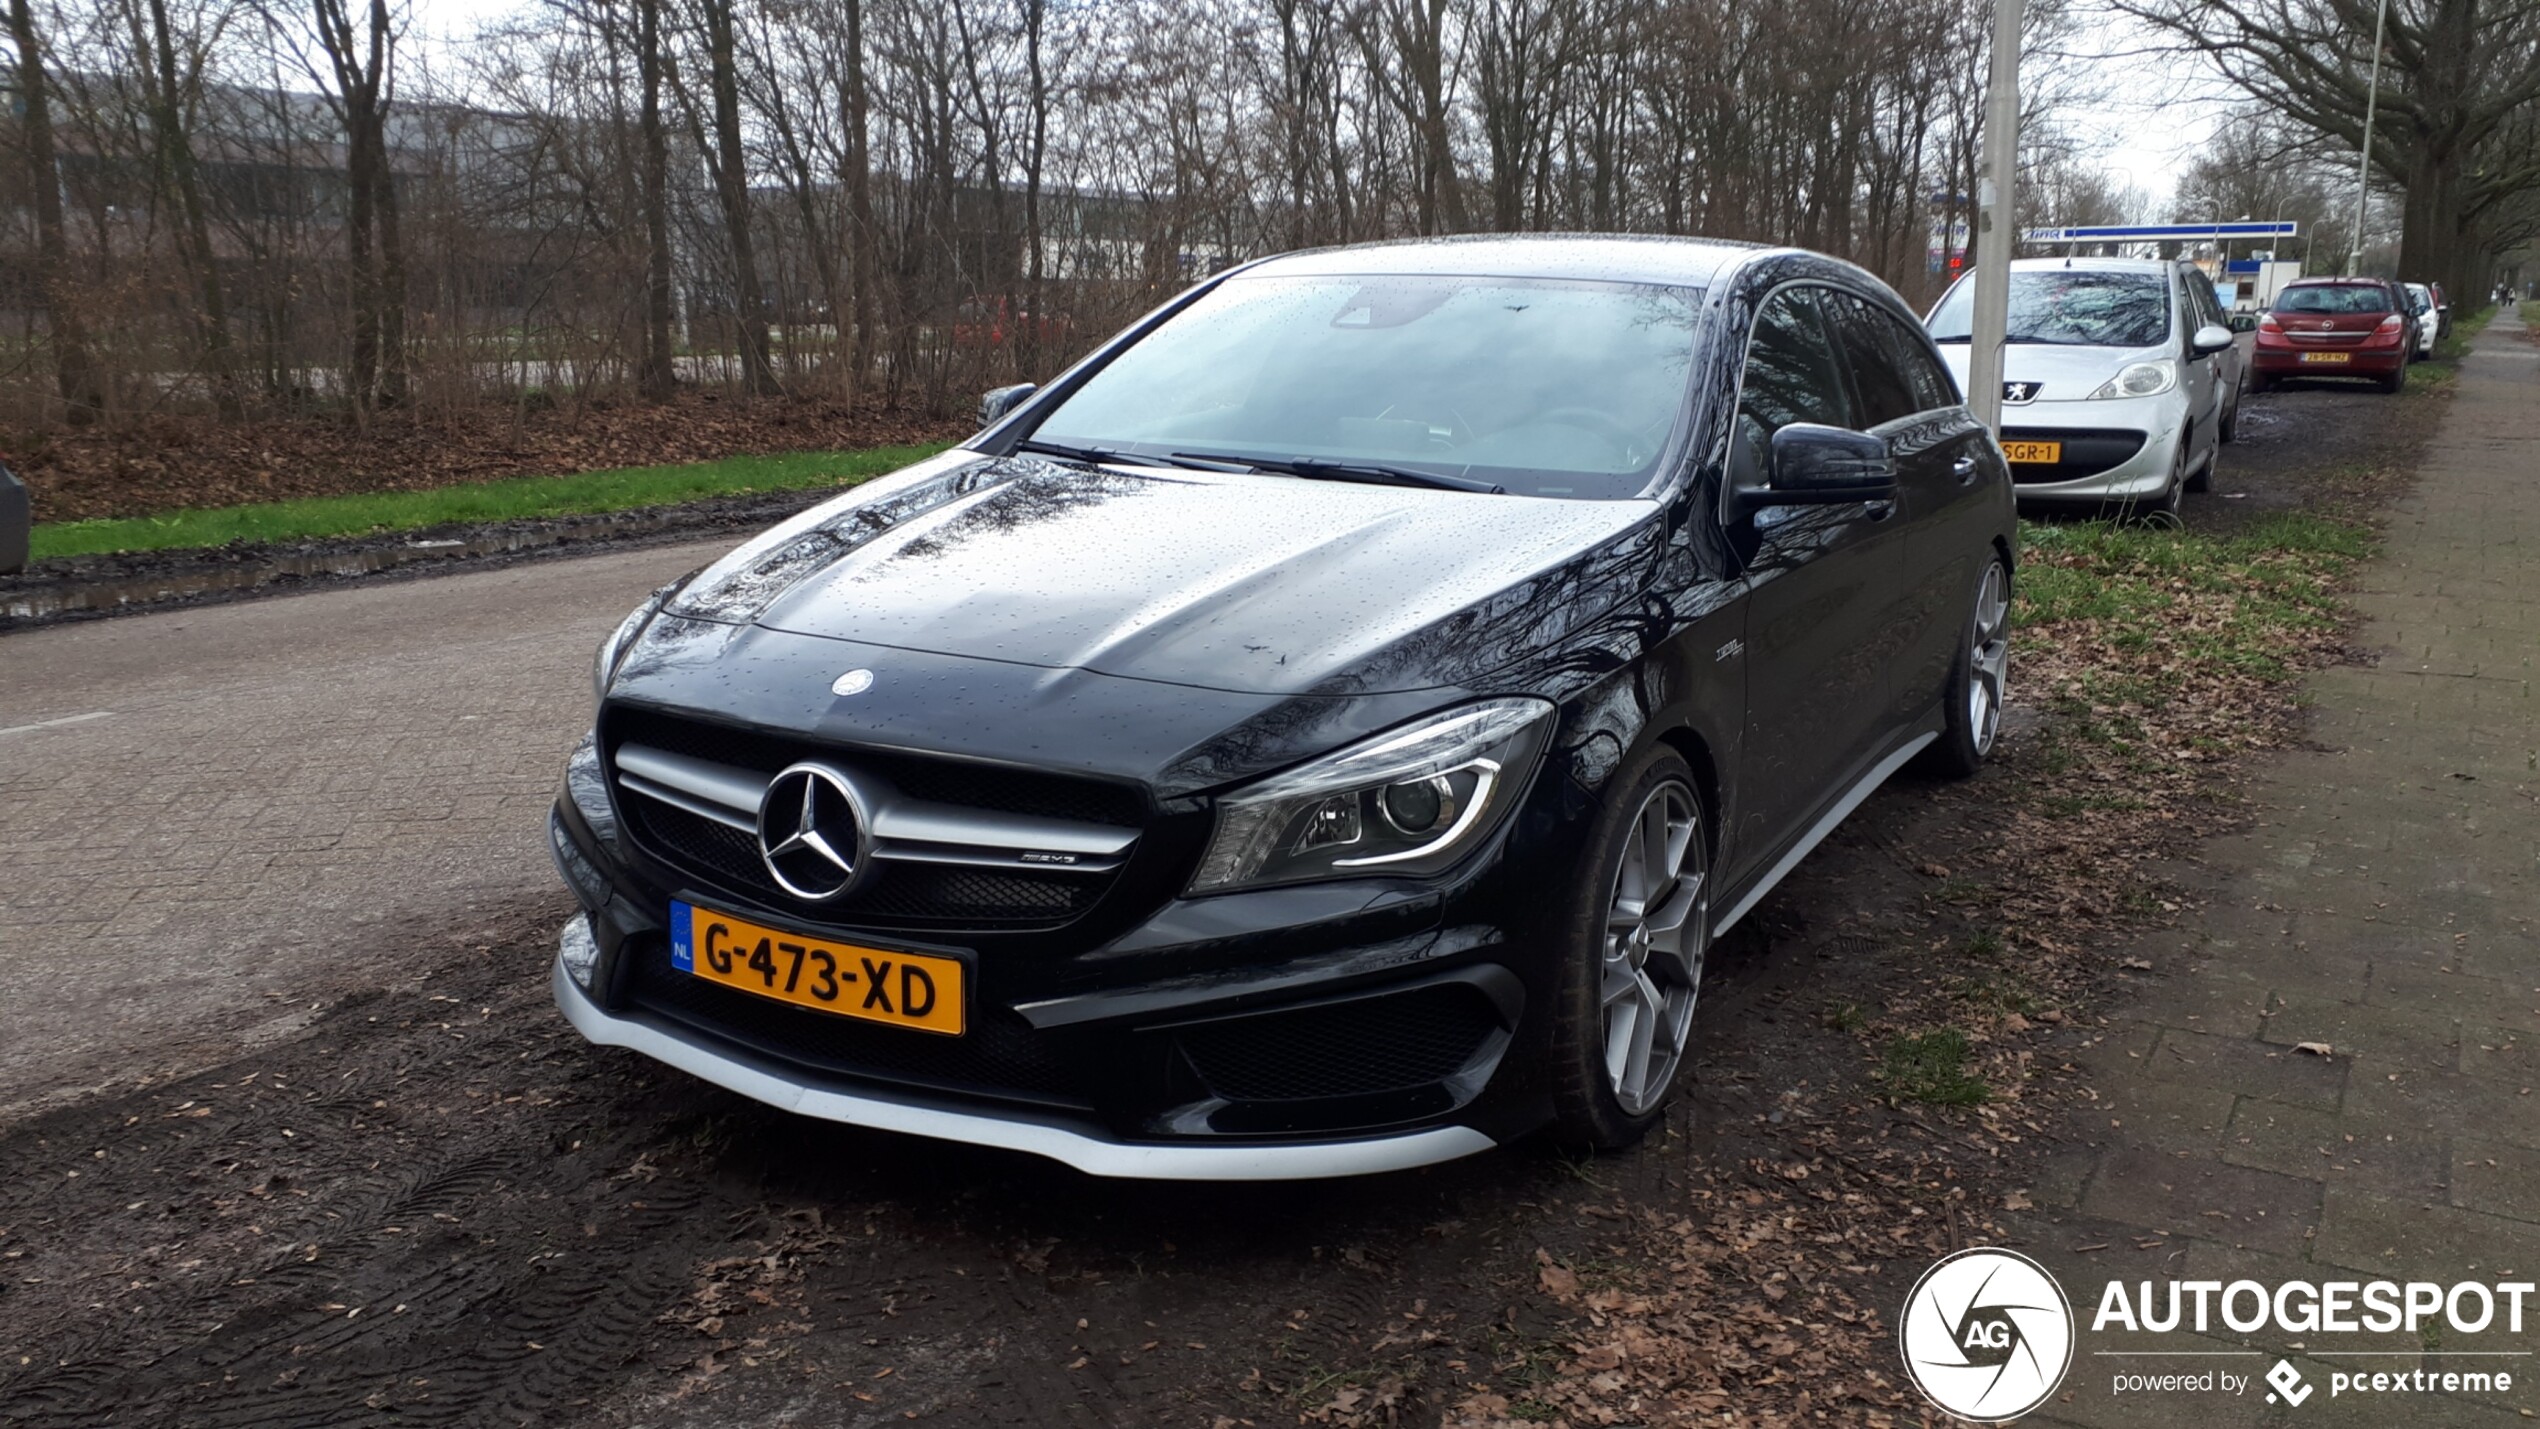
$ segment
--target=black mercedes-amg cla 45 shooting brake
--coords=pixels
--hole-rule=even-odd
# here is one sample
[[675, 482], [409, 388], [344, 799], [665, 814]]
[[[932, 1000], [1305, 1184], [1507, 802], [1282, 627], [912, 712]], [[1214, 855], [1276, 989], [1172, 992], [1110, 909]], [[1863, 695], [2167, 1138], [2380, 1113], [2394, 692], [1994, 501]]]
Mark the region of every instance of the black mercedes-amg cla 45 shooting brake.
[[1202, 1179], [1314, 1178], [1431, 1164], [1544, 1130], [1575, 1147], [1625, 1147], [1658, 1121], [1689, 1052], [1706, 948], [1901, 765], [1966, 776], [1989, 752], [2003, 703], [2015, 516], [2009, 472], [1909, 309], [1866, 271], [1812, 253], [1690, 241], [1567, 237], [1413, 242], [1291, 254], [1231, 269], [1179, 296], [1042, 389], [1000, 389], [967, 443], [800, 514], [642, 604], [599, 650], [597, 715], [552, 816], [552, 851], [584, 910], [563, 929], [552, 993], [580, 1032], [805, 1116], [1041, 1154], [1100, 1175]]

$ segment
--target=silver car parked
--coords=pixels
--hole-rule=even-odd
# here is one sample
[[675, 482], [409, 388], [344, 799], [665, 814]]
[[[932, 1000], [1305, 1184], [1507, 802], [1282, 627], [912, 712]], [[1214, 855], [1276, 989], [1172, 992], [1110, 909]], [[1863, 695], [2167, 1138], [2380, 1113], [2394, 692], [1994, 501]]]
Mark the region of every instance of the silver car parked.
[[[2235, 438], [2245, 361], [2208, 278], [2190, 263], [2165, 260], [2073, 257], [2014, 261], [2011, 273], [2001, 440], [2022, 506], [2087, 504], [2176, 513], [2183, 492], [2208, 487], [2222, 445]], [[1956, 283], [1933, 309], [1926, 323], [1962, 387], [1966, 386], [1973, 275]]]

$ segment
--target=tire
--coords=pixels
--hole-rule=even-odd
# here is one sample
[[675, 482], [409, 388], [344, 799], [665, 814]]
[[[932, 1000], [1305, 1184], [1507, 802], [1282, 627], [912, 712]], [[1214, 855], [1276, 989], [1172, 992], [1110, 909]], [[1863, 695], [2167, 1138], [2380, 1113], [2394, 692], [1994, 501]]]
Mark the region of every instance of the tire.
[[2403, 391], [2406, 381], [2406, 365], [2404, 364], [2380, 380], [2378, 390], [2385, 395], [2394, 395]]
[[2183, 524], [2180, 515], [2183, 493], [2187, 483], [2186, 463], [2192, 433], [2183, 430], [2176, 447], [2167, 484], [2157, 496], [2147, 499], [2128, 498], [2118, 509], [2121, 519], [2146, 526], [2175, 528]]
[[[1602, 1153], [1631, 1147], [1659, 1123], [1687, 1057], [1710, 925], [1707, 840], [1701, 799], [1691, 769], [1674, 751], [1659, 745], [1641, 755], [1608, 785], [1614, 792], [1579, 860], [1577, 880], [1556, 939], [1561, 961], [1548, 1049], [1555, 1115], [1550, 1136], [1564, 1148]], [[1652, 886], [1666, 890], [1655, 900], [1647, 895]]]
[[2263, 394], [2275, 391], [2279, 380], [2271, 375], [2263, 373], [2253, 373], [2249, 380], [2248, 391], [2255, 394]]
[[2008, 565], [1997, 555], [1990, 559], [1973, 597], [1958, 652], [1940, 699], [1947, 720], [1939, 738], [1925, 750], [1918, 763], [1925, 771], [1944, 778], [1963, 779], [1977, 774], [1997, 740], [2008, 675], [2008, 621], [2012, 583]]

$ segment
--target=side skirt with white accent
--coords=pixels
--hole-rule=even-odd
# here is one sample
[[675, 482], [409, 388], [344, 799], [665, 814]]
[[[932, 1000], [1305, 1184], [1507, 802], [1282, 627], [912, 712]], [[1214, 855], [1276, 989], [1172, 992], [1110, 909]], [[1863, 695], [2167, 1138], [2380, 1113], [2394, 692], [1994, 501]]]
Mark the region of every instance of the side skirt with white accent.
[[1724, 934], [1777, 886], [1811, 851], [1908, 761], [1938, 737], [1937, 731], [1927, 731], [1894, 751], [1867, 772], [1847, 793], [1820, 818], [1714, 927], [1713, 937]]

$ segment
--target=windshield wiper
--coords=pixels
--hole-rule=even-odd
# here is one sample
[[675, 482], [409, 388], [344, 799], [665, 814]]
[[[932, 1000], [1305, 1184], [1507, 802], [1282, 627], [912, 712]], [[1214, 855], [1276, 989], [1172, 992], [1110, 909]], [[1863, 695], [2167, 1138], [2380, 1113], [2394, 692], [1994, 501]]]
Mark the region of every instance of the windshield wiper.
[[1096, 465], [1130, 459], [1123, 453], [1108, 449], [1076, 446], [1033, 439], [1026, 439], [1017, 443], [1014, 450], [1058, 457], [1069, 460]]
[[1311, 479], [1400, 486], [1414, 486], [1482, 494], [1505, 494], [1505, 487], [1476, 479], [1374, 463], [1332, 461], [1312, 458], [1287, 458], [1175, 451], [1172, 456], [1184, 460], [1235, 465]]
[[1195, 461], [1183, 459], [1181, 455], [1161, 456], [1097, 447], [1077, 446], [1031, 438], [1017, 442], [1014, 450], [1052, 456], [1093, 465], [1110, 464], [1169, 466], [1190, 469], [1207, 469]]

